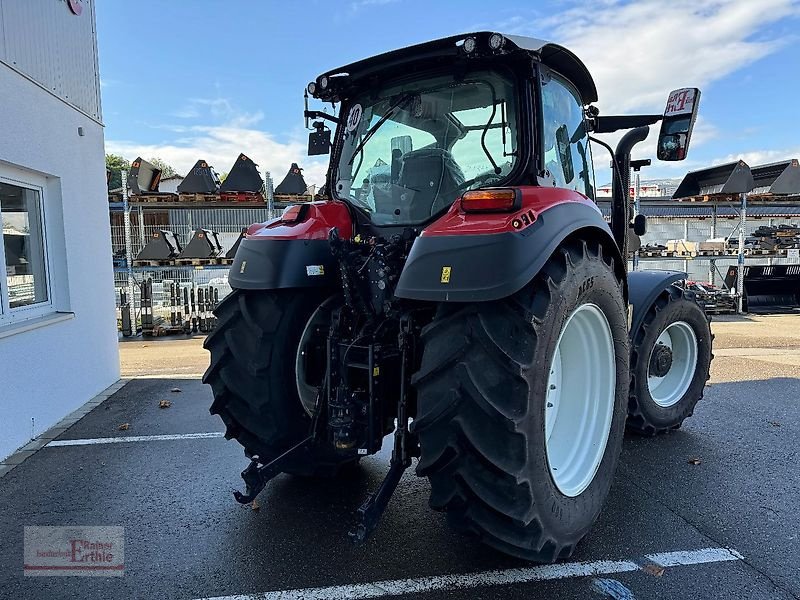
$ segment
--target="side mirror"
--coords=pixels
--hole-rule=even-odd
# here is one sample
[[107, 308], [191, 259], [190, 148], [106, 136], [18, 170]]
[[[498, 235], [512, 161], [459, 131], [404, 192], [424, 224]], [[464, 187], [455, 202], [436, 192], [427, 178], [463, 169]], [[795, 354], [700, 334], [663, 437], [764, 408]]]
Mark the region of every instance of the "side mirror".
[[314, 122], [314, 126], [316, 130], [309, 134], [308, 147], [308, 155], [313, 156], [329, 154], [331, 146], [331, 130], [325, 128], [321, 122]]
[[647, 219], [645, 215], [641, 214], [637, 214], [633, 220], [633, 224], [632, 228], [634, 233], [638, 236], [642, 236], [646, 234], [647, 230]]
[[668, 99], [662, 122], [657, 148], [657, 159], [664, 161], [677, 161], [684, 160], [687, 154], [690, 140], [699, 105], [700, 93], [699, 88], [683, 88], [671, 92]]

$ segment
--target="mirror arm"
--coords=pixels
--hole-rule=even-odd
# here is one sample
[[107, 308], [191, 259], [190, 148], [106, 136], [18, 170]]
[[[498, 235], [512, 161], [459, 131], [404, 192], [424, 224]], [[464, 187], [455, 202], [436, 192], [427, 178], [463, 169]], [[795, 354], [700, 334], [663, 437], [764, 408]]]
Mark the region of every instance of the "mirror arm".
[[304, 110], [304, 117], [307, 119], [323, 119], [338, 125], [340, 123], [340, 119], [327, 113], [320, 111], [316, 111]]
[[594, 124], [593, 133], [600, 134], [613, 132], [625, 129], [629, 129], [654, 124], [663, 119], [663, 115], [635, 115], [607, 116], [603, 115], [594, 117]]
[[629, 190], [630, 186], [630, 158], [633, 147], [647, 138], [649, 131], [648, 125], [629, 130], [620, 140], [614, 153], [613, 161], [616, 166], [612, 183], [611, 226], [612, 233], [617, 243], [627, 270], [628, 236], [629, 223], [631, 218]]

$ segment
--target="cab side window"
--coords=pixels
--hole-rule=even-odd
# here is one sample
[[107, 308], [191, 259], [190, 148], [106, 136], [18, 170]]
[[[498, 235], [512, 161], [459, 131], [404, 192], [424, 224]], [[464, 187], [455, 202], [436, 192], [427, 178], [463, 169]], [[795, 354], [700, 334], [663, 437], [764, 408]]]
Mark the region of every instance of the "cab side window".
[[574, 190], [594, 199], [594, 177], [590, 146], [588, 142], [588, 134], [584, 125], [584, 117], [582, 103], [578, 94], [567, 81], [551, 72], [544, 72], [542, 76], [542, 133], [544, 164], [557, 187]]

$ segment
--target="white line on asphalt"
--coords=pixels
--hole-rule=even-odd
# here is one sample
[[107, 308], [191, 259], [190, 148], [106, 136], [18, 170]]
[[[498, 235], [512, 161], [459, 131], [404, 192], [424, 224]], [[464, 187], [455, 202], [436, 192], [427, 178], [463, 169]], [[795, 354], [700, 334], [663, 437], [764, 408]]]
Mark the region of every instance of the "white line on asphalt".
[[192, 439], [202, 439], [223, 437], [225, 433], [219, 432], [210, 432], [206, 433], [197, 433], [143, 436], [127, 436], [107, 438], [79, 439], [53, 440], [44, 447], [80, 446], [86, 445], [124, 443], [137, 442], [166, 441]]
[[665, 567], [682, 566], [696, 564], [742, 560], [743, 556], [735, 550], [724, 548], [708, 548], [700, 550], [670, 552], [646, 555], [646, 559], [660, 566]]
[[[199, 600], [315, 600], [360, 599], [423, 593], [434, 591], [477, 588], [498, 585], [518, 584], [549, 580], [602, 575], [637, 571], [642, 567], [632, 560], [567, 563], [516, 569], [382, 581], [369, 583], [274, 591], [260, 593], [203, 598]], [[741, 560], [742, 556], [734, 550], [725, 548], [706, 548], [698, 550], [653, 554], [645, 557], [650, 561], [666, 567]]]

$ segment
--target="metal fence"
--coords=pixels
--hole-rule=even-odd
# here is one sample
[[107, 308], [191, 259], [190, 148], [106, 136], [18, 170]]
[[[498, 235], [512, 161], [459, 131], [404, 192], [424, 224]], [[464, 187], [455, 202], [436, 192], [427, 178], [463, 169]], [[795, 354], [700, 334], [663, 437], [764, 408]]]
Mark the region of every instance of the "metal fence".
[[[650, 217], [647, 221], [648, 232], [642, 237], [642, 245], [653, 244], [664, 244], [670, 240], [686, 240], [692, 242], [703, 242], [712, 238], [738, 239], [739, 216], [717, 217], [715, 226], [711, 218], [690, 219], [677, 217], [660, 218]], [[710, 282], [721, 286], [727, 266], [736, 264], [737, 256], [734, 254], [729, 256], [712, 258], [700, 256], [673, 258], [639, 258], [638, 269], [665, 269], [686, 271], [690, 279]], [[800, 216], [788, 217], [748, 218], [745, 225], [745, 236], [750, 235], [761, 226], [777, 226], [782, 224], [800, 226]], [[782, 257], [771, 257], [747, 256], [744, 264], [753, 265], [775, 265], [796, 262]]]
[[[163, 211], [164, 223], [137, 221], [132, 225], [133, 256], [138, 253], [154, 231], [166, 228], [176, 233], [183, 244], [187, 244], [195, 228], [206, 228], [217, 232], [225, 250], [234, 244], [242, 229], [253, 223], [269, 220], [272, 216], [268, 209], [247, 209], [226, 208], [222, 209], [173, 209]], [[710, 217], [648, 217], [648, 232], [642, 237], [642, 244], [664, 244], [669, 240], [705, 241], [711, 238], [737, 238], [740, 220], [735, 211], [721, 212], [715, 220]], [[226, 268], [173, 268], [165, 267], [160, 269], [134, 270], [134, 280], [139, 283], [150, 277], [153, 283], [153, 310], [155, 315], [167, 315], [169, 311], [169, 286], [171, 282], [197, 287], [210, 285], [219, 288], [220, 299], [230, 292]], [[637, 269], [665, 269], [686, 271], [690, 279], [722, 285], [728, 266], [736, 264], [737, 255], [711, 258], [702, 256], [658, 258], [639, 258]], [[745, 235], [750, 235], [760, 226], [777, 226], [783, 224], [800, 226], [800, 215], [794, 216], [755, 217], [746, 219]], [[116, 258], [125, 255], [125, 226], [115, 224], [112, 228], [112, 243]], [[793, 262], [784, 257], [746, 257], [746, 264], [761, 265], [786, 264]], [[120, 300], [119, 292], [127, 287], [127, 273], [119, 270], [114, 274], [118, 308]], [[140, 306], [138, 285], [134, 289], [136, 307]]]
[[[220, 241], [226, 251], [234, 244], [242, 229], [253, 224], [269, 220], [278, 211], [256, 208], [224, 208], [220, 209], [168, 209], [156, 212], [151, 209], [140, 211], [133, 209], [131, 231], [132, 253], [134, 257], [139, 253], [155, 231], [163, 229], [174, 232], [182, 245], [186, 245], [196, 229], [209, 229], [218, 232]], [[112, 250], [116, 258], [125, 258], [125, 225], [121, 224], [112, 224]]]

